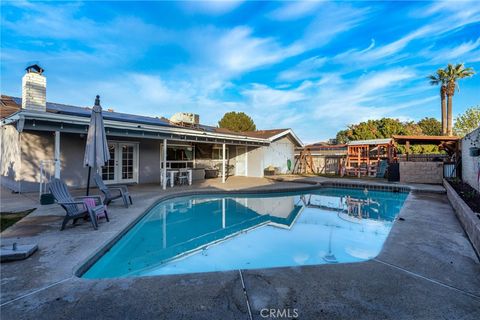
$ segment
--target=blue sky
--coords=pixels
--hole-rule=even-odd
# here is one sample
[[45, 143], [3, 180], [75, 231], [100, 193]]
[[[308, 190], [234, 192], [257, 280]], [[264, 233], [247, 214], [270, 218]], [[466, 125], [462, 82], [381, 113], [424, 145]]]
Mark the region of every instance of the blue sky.
[[[102, 95], [102, 106], [123, 112], [168, 117], [179, 111], [199, 113], [202, 123], [215, 125], [224, 113], [230, 111], [243, 111], [252, 116], [259, 129], [291, 127], [305, 143], [328, 139], [349, 124], [382, 117], [394, 117], [403, 120], [418, 120], [427, 116], [440, 117], [438, 88], [429, 86], [426, 76], [447, 63], [463, 62], [480, 72], [480, 7], [478, 3], [453, 1], [439, 2], [334, 2], [320, 1], [298, 2], [252, 2], [248, 1], [210, 2], [1, 2], [1, 94], [21, 96], [21, 78], [29, 62], [37, 61], [46, 69], [48, 101], [91, 107], [96, 94]], [[480, 103], [480, 75], [460, 82], [460, 91], [454, 98], [454, 115]]]

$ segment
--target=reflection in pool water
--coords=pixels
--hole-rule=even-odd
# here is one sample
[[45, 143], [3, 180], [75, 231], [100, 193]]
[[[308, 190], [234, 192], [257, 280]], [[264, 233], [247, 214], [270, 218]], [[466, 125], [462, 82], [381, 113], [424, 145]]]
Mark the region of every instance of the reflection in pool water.
[[176, 198], [159, 203], [84, 274], [84, 278], [106, 278], [246, 269], [364, 261], [375, 257], [379, 252], [408, 194], [354, 189], [325, 188], [303, 193], [267, 194], [257, 195], [208, 195]]

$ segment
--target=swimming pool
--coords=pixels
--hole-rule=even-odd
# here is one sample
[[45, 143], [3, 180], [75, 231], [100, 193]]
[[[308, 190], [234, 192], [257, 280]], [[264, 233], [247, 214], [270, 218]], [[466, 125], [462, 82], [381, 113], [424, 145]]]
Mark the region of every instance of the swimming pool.
[[227, 195], [201, 195], [175, 198], [161, 202], [154, 207], [83, 274], [83, 278], [106, 278], [144, 276], [247, 269], [354, 262], [364, 261], [375, 257], [380, 252], [384, 242], [408, 194], [401, 192], [373, 191], [358, 189], [323, 188], [307, 192]]

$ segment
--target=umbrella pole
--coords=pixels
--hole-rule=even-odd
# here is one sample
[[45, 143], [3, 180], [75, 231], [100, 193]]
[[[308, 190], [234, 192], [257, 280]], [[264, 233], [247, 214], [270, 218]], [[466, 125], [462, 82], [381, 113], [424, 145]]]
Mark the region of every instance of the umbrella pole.
[[90, 181], [91, 173], [91, 168], [89, 165], [88, 170], [88, 174], [87, 185], [86, 196], [89, 196]]

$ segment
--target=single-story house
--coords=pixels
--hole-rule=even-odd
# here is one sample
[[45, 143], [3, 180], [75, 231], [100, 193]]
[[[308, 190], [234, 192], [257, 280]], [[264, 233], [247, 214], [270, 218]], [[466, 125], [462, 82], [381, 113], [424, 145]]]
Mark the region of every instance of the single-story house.
[[[263, 177], [265, 167], [275, 166], [280, 173], [288, 173], [287, 160], [294, 161], [295, 148], [303, 145], [291, 129], [280, 129], [238, 133], [227, 130], [201, 124], [198, 115], [187, 113], [180, 113], [169, 119], [158, 117], [149, 117], [104, 110], [104, 120], [111, 158], [100, 174], [107, 183], [161, 183], [163, 168], [189, 168], [193, 170], [193, 179], [204, 179], [206, 168], [217, 169], [224, 180], [229, 175], [256, 177]], [[1, 95], [1, 133], [0, 171], [1, 184], [16, 192], [37, 191], [43, 178], [50, 175], [59, 177], [71, 187], [81, 188], [86, 186], [88, 170], [83, 166], [86, 138], [91, 112], [90, 108], [55, 103], [46, 101], [46, 79], [41, 68], [36, 65], [27, 68], [22, 81], [22, 98]], [[140, 107], [132, 104], [132, 109]]]

